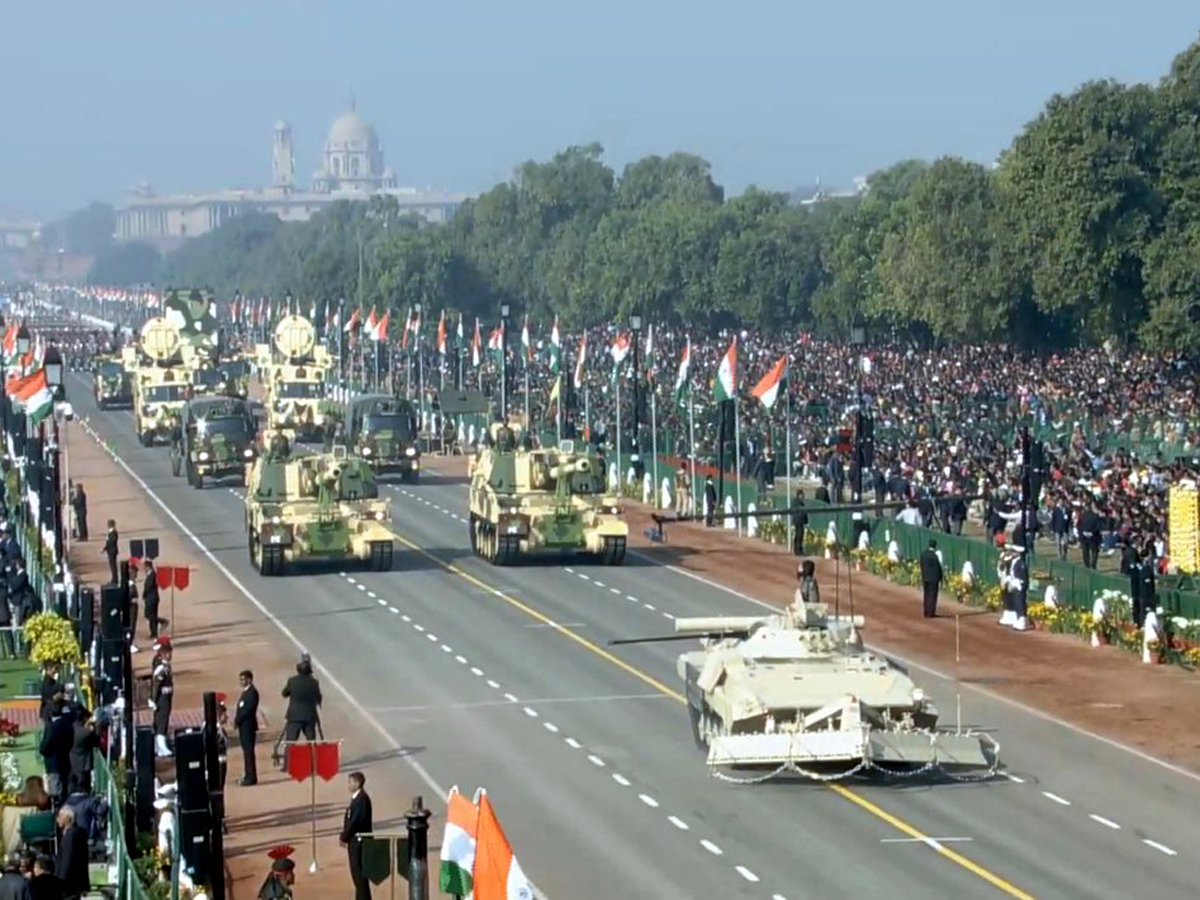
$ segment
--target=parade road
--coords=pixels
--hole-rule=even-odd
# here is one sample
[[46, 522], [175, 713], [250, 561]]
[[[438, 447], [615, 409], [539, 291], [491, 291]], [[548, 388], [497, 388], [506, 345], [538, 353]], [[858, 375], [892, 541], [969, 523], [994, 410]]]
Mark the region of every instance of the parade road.
[[[216, 486], [197, 491], [171, 475], [167, 451], [138, 446], [129, 412], [98, 412], [90, 401], [90, 380], [72, 375], [68, 386], [75, 408], [170, 517], [266, 616], [310, 650], [324, 677], [345, 691], [326, 690], [327, 704], [350, 703], [399, 746], [433, 790], [486, 786], [526, 872], [552, 900], [624, 897], [684, 898], [923, 897], [1190, 897], [1197, 876], [1195, 808], [1200, 807], [1200, 779], [974, 690], [963, 691], [963, 721], [996, 734], [1006, 773], [986, 783], [857, 779], [830, 785], [783, 779], [755, 785], [725, 783], [710, 776], [693, 741], [674, 666], [680, 643], [610, 647], [611, 639], [671, 633], [674, 616], [754, 613], [755, 601], [632, 552], [623, 568], [556, 562], [497, 569], [473, 557], [467, 541], [466, 484], [430, 473], [421, 485], [383, 488], [393, 500], [398, 541], [395, 570], [385, 574], [333, 569], [263, 579], [248, 562], [241, 489]], [[951, 723], [956, 702], [953, 682], [914, 667], [913, 674]], [[264, 701], [278, 703], [278, 686], [263, 684]]]

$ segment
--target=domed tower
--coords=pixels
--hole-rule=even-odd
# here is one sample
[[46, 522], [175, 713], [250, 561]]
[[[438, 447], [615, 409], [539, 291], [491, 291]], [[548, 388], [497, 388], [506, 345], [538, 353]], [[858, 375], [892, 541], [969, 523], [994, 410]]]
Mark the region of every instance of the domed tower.
[[338, 118], [331, 127], [323, 150], [321, 168], [314, 176], [313, 190], [320, 192], [347, 191], [371, 192], [395, 186], [395, 176], [384, 165], [382, 149], [374, 128], [361, 117], [352, 104], [351, 109]]
[[294, 189], [295, 167], [292, 145], [291, 127], [285, 122], [278, 121], [274, 127], [274, 137], [272, 157], [272, 187], [286, 191]]

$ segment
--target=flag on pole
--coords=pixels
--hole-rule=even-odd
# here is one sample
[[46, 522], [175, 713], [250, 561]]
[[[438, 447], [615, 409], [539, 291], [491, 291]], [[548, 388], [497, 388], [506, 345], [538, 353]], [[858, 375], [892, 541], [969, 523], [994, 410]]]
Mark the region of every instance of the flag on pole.
[[477, 829], [479, 812], [475, 804], [452, 787], [447, 802], [447, 812], [440, 857], [439, 888], [442, 893], [464, 898], [471, 893], [473, 888], [473, 872], [477, 847]]
[[550, 367], [553, 374], [558, 375], [560, 368], [561, 345], [559, 329], [558, 328], [557, 316], [554, 317], [550, 339]]
[[376, 330], [377, 322], [376, 310], [373, 306], [363, 329], [368, 338], [372, 336]]
[[18, 326], [14, 323], [10, 323], [4, 334], [3, 341], [3, 354], [6, 367], [12, 367], [17, 364], [19, 357], [17, 349], [17, 342]]
[[574, 374], [574, 386], [576, 390], [581, 390], [583, 386], [584, 373], [586, 364], [587, 350], [587, 337], [586, 332], [581, 336]]
[[681, 404], [690, 387], [689, 382], [690, 360], [690, 337], [685, 339], [685, 344], [680, 361], [675, 382], [675, 393], [677, 402]]
[[736, 334], [721, 361], [714, 384], [714, 396], [717, 401], [733, 400], [736, 396], [737, 386], [737, 339]]
[[5, 387], [16, 408], [23, 411], [31, 423], [35, 425], [52, 412], [54, 400], [52, 391], [49, 386], [44, 368], [40, 368], [31, 375], [18, 379]]
[[653, 381], [656, 373], [656, 363], [654, 354], [653, 325], [649, 324], [647, 327], [647, 332], [644, 357], [644, 362], [647, 379], [649, 381]]
[[503, 325], [501, 324], [490, 332], [488, 342], [488, 349], [498, 355], [503, 353]]
[[619, 366], [626, 358], [631, 348], [630, 336], [626, 333], [619, 333], [615, 339], [610, 349], [610, 353], [613, 359], [615, 366]]
[[482, 358], [482, 344], [480, 326], [480, 321], [476, 317], [473, 337], [471, 346], [472, 354], [472, 366], [477, 367], [481, 364]]
[[486, 793], [481, 793], [478, 801], [479, 813], [477, 829], [477, 840], [473, 882], [474, 890], [474, 900], [534, 900], [532, 886], [524, 874], [500, 825]]
[[359, 325], [361, 318], [361, 310], [356, 307], [353, 311], [351, 316], [344, 326], [343, 331], [347, 333], [353, 333]]
[[521, 338], [522, 346], [526, 363], [532, 361], [532, 350], [528, 319], [527, 313], [523, 323]]
[[439, 354], [444, 358], [447, 354], [446, 327], [446, 316], [444, 308], [440, 314], [437, 332], [437, 349]]
[[378, 319], [369, 334], [369, 338], [373, 341], [379, 342], [387, 339], [390, 311], [385, 311], [384, 315]]
[[464, 341], [464, 316], [460, 313], [457, 326], [456, 335], [456, 350], [460, 350], [465, 346]]
[[764, 376], [752, 390], [751, 394], [762, 402], [763, 406], [769, 410], [776, 401], [781, 386], [785, 382], [787, 375], [787, 355], [781, 357], [768, 373]]

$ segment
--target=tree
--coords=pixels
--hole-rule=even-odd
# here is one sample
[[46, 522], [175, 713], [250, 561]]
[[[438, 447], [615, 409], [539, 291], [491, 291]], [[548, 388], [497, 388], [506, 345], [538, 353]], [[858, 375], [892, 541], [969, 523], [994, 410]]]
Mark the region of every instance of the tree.
[[709, 203], [720, 204], [724, 198], [724, 190], [712, 181], [710, 163], [699, 157], [688, 153], [676, 152], [665, 158], [655, 155], [646, 157], [625, 167], [616, 191], [615, 203], [623, 208], [630, 209], [656, 202], [669, 200], [692, 204]]
[[128, 287], [159, 282], [163, 258], [153, 246], [139, 241], [116, 245], [101, 252], [94, 262], [89, 272], [89, 281], [94, 284], [112, 287]]

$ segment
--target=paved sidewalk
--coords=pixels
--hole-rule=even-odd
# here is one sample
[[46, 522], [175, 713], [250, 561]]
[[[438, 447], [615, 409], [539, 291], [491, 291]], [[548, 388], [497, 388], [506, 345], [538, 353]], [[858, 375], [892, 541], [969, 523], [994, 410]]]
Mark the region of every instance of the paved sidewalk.
[[[159, 537], [161, 564], [192, 567], [191, 586], [176, 595], [175, 619], [166, 630], [173, 637], [176, 680], [174, 726], [197, 724], [201, 719], [202, 695], [208, 689], [228, 694], [231, 720], [239, 691], [237, 672], [246, 666], [253, 669], [266, 725], [260, 732], [257, 753], [259, 785], [247, 789], [236, 785], [244, 770], [235, 732], [231, 734], [226, 806], [230, 833], [225, 840], [226, 859], [233, 878], [230, 900], [253, 900], [268, 868], [267, 849], [284, 842], [297, 848], [297, 898], [332, 898], [352, 895], [345, 854], [336, 842], [348, 796], [343, 775], [328, 783], [318, 781], [316, 793], [319, 872], [310, 875], [310, 784], [296, 784], [271, 766], [270, 751], [282, 724], [285, 702], [279, 695], [283, 683], [293, 672], [299, 653], [270, 620], [266, 619], [200, 552], [77, 422], [70, 425], [71, 476], [87, 490], [92, 541], [71, 546], [71, 559], [87, 584], [107, 581], [107, 564], [101, 552], [104, 521], [115, 518], [125, 553], [130, 538]], [[431, 824], [430, 846], [440, 845], [440, 802], [406, 767], [396, 764], [397, 751], [366, 723], [359, 721], [329, 688], [322, 716], [328, 733], [343, 737], [342, 771], [364, 770], [373, 800], [377, 828], [400, 828], [413, 794], [424, 794], [428, 805], [439, 808]], [[137, 644], [142, 650], [134, 656], [135, 678], [148, 676], [152, 656], [143, 618], [139, 618]], [[169, 592], [164, 592], [160, 614], [170, 616]]]

